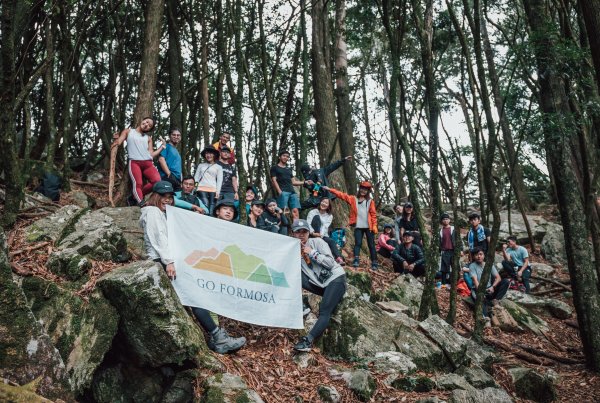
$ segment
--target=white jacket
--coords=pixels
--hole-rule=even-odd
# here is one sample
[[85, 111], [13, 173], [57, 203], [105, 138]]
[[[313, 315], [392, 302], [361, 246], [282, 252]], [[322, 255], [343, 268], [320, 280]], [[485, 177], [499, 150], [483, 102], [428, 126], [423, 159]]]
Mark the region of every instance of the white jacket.
[[[344, 269], [337, 263], [332, 255], [329, 247], [326, 242], [319, 238], [308, 238], [307, 244], [313, 249], [309, 255], [312, 264], [311, 268], [304, 259], [301, 259], [301, 266], [302, 272], [308, 276], [310, 280], [310, 282], [324, 289], [332, 280], [345, 274]], [[331, 276], [323, 282], [318, 279], [322, 271], [331, 271]]]
[[166, 214], [157, 207], [153, 206], [148, 206], [141, 209], [141, 216], [139, 220], [140, 225], [144, 230], [144, 243], [148, 257], [153, 260], [160, 258], [162, 263], [166, 265], [174, 262], [168, 244], [168, 236]]

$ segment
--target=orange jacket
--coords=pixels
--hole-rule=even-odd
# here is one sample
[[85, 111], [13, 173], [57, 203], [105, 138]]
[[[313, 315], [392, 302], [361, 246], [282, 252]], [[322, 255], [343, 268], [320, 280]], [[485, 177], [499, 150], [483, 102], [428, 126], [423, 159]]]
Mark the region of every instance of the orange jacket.
[[[345, 193], [335, 189], [329, 187], [329, 191], [337, 197], [349, 204], [350, 209], [349, 220], [348, 224], [351, 226], [356, 224], [357, 218], [358, 208], [357, 201], [357, 197], [353, 195], [349, 195]], [[368, 209], [368, 220], [369, 228], [375, 235], [378, 231], [377, 224], [377, 215], [376, 211], [375, 204], [371, 198], [368, 201], [369, 204]]]

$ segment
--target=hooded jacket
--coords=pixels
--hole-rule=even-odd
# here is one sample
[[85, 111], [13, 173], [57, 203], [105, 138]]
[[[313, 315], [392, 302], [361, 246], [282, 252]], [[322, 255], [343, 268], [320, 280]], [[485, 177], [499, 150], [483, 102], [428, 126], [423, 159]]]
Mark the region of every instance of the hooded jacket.
[[160, 259], [163, 264], [167, 265], [174, 262], [174, 260], [169, 249], [168, 240], [166, 213], [162, 212], [158, 207], [152, 206], [148, 206], [141, 209], [141, 215], [139, 221], [140, 225], [144, 230], [144, 243], [148, 257], [153, 260]]
[[[358, 201], [356, 196], [347, 194], [338, 190], [329, 187], [330, 192], [339, 198], [345, 201], [349, 205], [350, 209], [349, 218], [348, 218], [350, 226], [356, 225], [358, 212]], [[365, 199], [368, 203], [368, 216], [367, 216], [369, 228], [375, 235], [378, 231], [377, 224], [377, 214], [375, 204], [372, 199]]]

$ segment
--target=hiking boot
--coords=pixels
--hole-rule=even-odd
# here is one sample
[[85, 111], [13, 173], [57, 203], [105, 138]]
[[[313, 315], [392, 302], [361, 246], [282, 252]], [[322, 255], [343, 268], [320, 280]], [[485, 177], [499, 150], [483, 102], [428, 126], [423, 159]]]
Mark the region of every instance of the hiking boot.
[[222, 328], [216, 328], [211, 335], [208, 345], [210, 349], [220, 354], [232, 353], [238, 350], [245, 345], [246, 341], [245, 337], [234, 338], [228, 335], [227, 331]]
[[346, 265], [346, 264], [345, 260], [341, 257], [338, 257], [334, 260], [336, 260], [336, 262], [342, 266]]
[[378, 269], [378, 263], [377, 261], [373, 261], [371, 264], [371, 269], [375, 271], [379, 270]]
[[312, 342], [309, 341], [308, 337], [305, 336], [300, 339], [298, 343], [294, 345], [293, 350], [303, 352], [307, 352], [311, 351], [312, 347]]
[[353, 260], [352, 266], [354, 267], [358, 267], [359, 265], [359, 258], [357, 257], [356, 256]]

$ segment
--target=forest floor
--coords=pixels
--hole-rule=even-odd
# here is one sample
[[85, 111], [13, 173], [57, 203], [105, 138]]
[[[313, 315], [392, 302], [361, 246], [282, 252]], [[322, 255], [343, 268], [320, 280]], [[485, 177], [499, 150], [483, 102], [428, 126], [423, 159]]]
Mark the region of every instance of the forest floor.
[[[248, 344], [234, 355], [214, 355], [229, 372], [242, 376], [248, 386], [258, 392], [267, 403], [295, 402], [300, 396], [304, 402], [321, 401], [317, 395], [317, 385], [334, 385], [344, 402], [357, 401], [354, 395], [347, 387], [345, 381], [333, 378], [328, 369], [337, 367], [348, 368], [365, 367], [365, 363], [329, 360], [316, 348], [311, 351], [311, 366], [301, 369], [293, 360], [293, 346], [300, 336], [300, 331], [260, 327], [221, 318], [222, 322], [231, 334], [246, 336]], [[529, 333], [506, 333], [497, 328], [485, 328], [485, 339], [487, 343], [498, 342], [511, 347], [508, 351], [496, 349], [502, 360], [493, 365], [493, 378], [518, 401], [512, 384], [508, 369], [516, 366], [533, 368], [542, 372], [550, 368], [559, 375], [556, 387], [558, 401], [600, 402], [600, 375], [585, 369], [581, 344], [577, 329], [565, 321], [549, 317], [543, 317], [551, 331], [544, 337]], [[53, 245], [38, 244], [35, 254], [29, 253], [31, 247], [23, 240], [23, 228], [31, 223], [35, 218], [19, 218], [14, 229], [9, 232], [8, 241], [11, 263], [14, 272], [23, 275], [34, 275], [58, 282], [62, 281], [43, 267]], [[451, 392], [435, 391], [419, 393], [398, 390], [384, 383], [386, 375], [369, 368], [376, 378], [377, 390], [371, 401], [382, 402], [409, 402], [432, 396], [447, 400]], [[458, 298], [455, 328], [459, 333], [468, 337], [474, 326], [472, 309]], [[104, 273], [122, 265], [98, 262], [94, 264], [90, 282], [83, 287], [79, 294], [84, 298], [94, 286], [97, 278]], [[398, 275], [385, 270], [375, 272], [361, 268], [355, 270], [368, 271], [372, 278], [374, 291], [381, 291]], [[73, 185], [73, 190], [82, 190], [108, 206], [106, 186]], [[448, 310], [450, 293], [449, 289], [436, 289], [441, 316], [445, 317]], [[537, 354], [538, 362], [534, 363], [536, 357], [522, 358], [520, 345], [529, 345], [556, 358], [554, 359]], [[572, 300], [560, 294], [551, 296], [572, 305]], [[568, 273], [558, 266], [557, 273], [563, 279], [568, 280]], [[64, 194], [59, 205], [69, 204], [69, 194]], [[196, 393], [200, 396], [202, 392], [201, 381], [197, 380]], [[577, 363], [566, 364], [559, 362], [562, 356]], [[540, 257], [533, 254], [533, 261], [547, 263]], [[434, 374], [421, 373], [427, 377]]]

